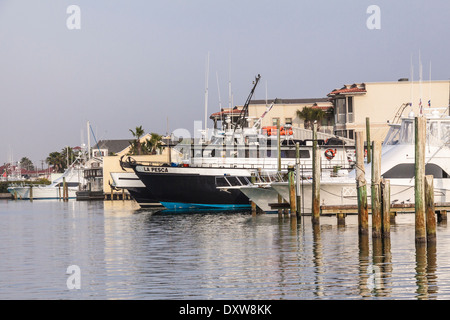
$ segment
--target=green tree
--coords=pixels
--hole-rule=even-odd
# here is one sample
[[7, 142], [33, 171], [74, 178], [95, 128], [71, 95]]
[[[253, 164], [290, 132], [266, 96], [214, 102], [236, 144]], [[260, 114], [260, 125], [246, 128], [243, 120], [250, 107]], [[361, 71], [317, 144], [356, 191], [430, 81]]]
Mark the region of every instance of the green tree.
[[161, 150], [163, 149], [162, 144], [162, 136], [156, 133], [151, 133], [151, 138], [146, 140], [145, 144], [145, 148], [148, 153], [152, 154], [156, 154], [156, 150], [162, 151]]
[[63, 159], [64, 163], [64, 169], [65, 169], [74, 161], [76, 157], [75, 153], [71, 147], [67, 147], [62, 149], [61, 155]]
[[34, 166], [32, 162], [29, 158], [25, 157], [23, 157], [20, 161], [20, 163], [21, 167], [29, 171], [33, 171], [35, 170]]
[[135, 140], [131, 142], [130, 141], [131, 148], [129, 153], [131, 154], [135, 154], [140, 155], [143, 153], [142, 146], [141, 142], [140, 141], [141, 137], [145, 134], [144, 130], [141, 126], [135, 128], [135, 132], [131, 129], [129, 129], [129, 130], [135, 138]]
[[304, 125], [305, 129], [312, 129], [312, 124], [313, 126], [314, 121], [317, 121], [318, 126], [318, 130], [320, 127], [321, 121], [326, 117], [327, 113], [321, 109], [317, 108], [307, 107], [305, 107], [301, 110], [297, 110], [297, 116], [304, 121]]
[[66, 161], [61, 153], [54, 151], [56, 152], [51, 152], [47, 158], [46, 159], [46, 163], [51, 166], [57, 171], [55, 172], [64, 172], [65, 164]]

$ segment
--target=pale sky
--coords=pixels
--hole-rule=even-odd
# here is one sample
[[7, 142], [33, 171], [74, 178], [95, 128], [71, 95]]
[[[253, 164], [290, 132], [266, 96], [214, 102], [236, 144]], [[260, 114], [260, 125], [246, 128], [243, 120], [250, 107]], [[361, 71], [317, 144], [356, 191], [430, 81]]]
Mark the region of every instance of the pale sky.
[[[77, 146], [86, 141], [86, 121], [90, 121], [97, 139], [133, 139], [129, 130], [141, 124], [146, 132], [166, 133], [182, 127], [193, 131], [195, 120], [204, 120], [205, 78], [208, 52], [210, 57], [208, 113], [219, 112], [219, 89], [223, 108], [228, 106], [228, 83], [231, 78], [234, 105], [242, 105], [248, 96], [255, 76], [260, 73], [262, 77], [254, 98], [260, 99], [269, 98], [321, 98], [345, 83], [391, 81], [410, 76], [411, 56], [415, 67], [415, 80], [418, 79], [419, 52], [423, 64], [424, 80], [429, 80], [429, 66], [432, 62], [432, 80], [448, 80], [450, 76], [449, 54], [450, 50], [449, 0], [321, 0], [311, 1], [289, 0], [72, 0], [0, 0], [0, 95], [1, 115], [0, 164], [27, 156], [39, 167], [50, 152], [60, 151], [66, 146]], [[370, 30], [365, 23], [372, 16], [366, 11], [371, 4], [380, 7], [380, 29]], [[66, 12], [70, 4], [80, 7], [80, 29], [69, 29], [66, 23], [71, 14]]]

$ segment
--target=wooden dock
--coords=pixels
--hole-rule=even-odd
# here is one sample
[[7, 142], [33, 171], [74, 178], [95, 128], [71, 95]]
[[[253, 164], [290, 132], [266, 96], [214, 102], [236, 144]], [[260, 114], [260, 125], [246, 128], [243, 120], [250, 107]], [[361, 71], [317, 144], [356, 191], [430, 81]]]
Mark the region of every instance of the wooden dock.
[[[351, 215], [358, 215], [358, 205], [331, 205], [329, 206], [320, 206], [321, 211], [321, 215], [327, 216], [331, 216], [340, 213]], [[407, 204], [391, 204], [390, 208], [391, 216], [392, 214], [396, 215], [398, 213], [415, 213], [415, 203], [409, 203]], [[450, 211], [450, 202], [444, 203], [435, 203], [435, 210], [436, 214], [444, 213], [445, 212]], [[369, 213], [371, 213], [371, 206], [369, 203], [368, 208]]]

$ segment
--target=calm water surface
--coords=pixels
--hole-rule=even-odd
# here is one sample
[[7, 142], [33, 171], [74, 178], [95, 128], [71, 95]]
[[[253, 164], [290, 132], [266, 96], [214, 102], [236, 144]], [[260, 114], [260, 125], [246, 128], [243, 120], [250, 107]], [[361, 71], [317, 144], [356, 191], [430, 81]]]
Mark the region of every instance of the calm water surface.
[[[414, 240], [414, 215], [398, 215], [392, 227], [390, 241], [372, 241], [371, 237], [359, 239], [357, 232], [357, 216], [348, 216], [344, 227], [338, 227], [334, 217], [322, 217], [320, 227], [312, 228], [309, 216], [297, 223], [288, 217], [279, 219], [277, 215], [261, 215], [254, 217], [248, 212], [233, 213], [205, 212], [178, 214], [158, 213], [142, 210], [131, 201], [100, 202], [18, 201], [0, 201], [0, 299], [273, 299], [450, 299], [450, 232], [446, 225], [438, 225], [436, 246], [432, 248], [416, 247]], [[73, 264], [80, 268], [80, 289], [69, 289], [67, 268]]]

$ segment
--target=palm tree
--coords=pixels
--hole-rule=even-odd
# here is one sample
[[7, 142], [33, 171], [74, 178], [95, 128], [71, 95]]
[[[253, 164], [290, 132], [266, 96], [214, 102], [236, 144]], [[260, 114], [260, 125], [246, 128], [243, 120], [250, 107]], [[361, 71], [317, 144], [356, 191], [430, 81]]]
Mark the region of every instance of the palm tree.
[[162, 144], [162, 136], [156, 133], [151, 133], [151, 138], [147, 140], [146, 141], [146, 147], [147, 151], [151, 154], [156, 154], [156, 152], [157, 148], [160, 152], [163, 149]]
[[34, 166], [31, 160], [27, 157], [23, 157], [20, 161], [21, 167], [29, 171], [33, 171], [34, 170]]
[[323, 119], [325, 118], [326, 114], [322, 109], [310, 107], [304, 107], [301, 111], [297, 109], [297, 115], [300, 119], [304, 120], [304, 125], [305, 129], [312, 129], [312, 125], [316, 120], [318, 125], [318, 129], [320, 128], [320, 124]]
[[135, 128], [135, 131], [129, 129], [132, 134], [135, 138], [136, 139], [132, 142], [130, 142], [131, 146], [130, 154], [131, 153], [133, 154], [136, 153], [139, 155], [143, 154], [142, 153], [142, 145], [140, 141], [140, 139], [145, 133], [143, 128], [141, 126]]
[[58, 152], [53, 152], [49, 154], [49, 155], [46, 159], [46, 163], [49, 165], [53, 166], [57, 173], [58, 172], [63, 172], [64, 170], [65, 164], [65, 160], [62, 154]]

